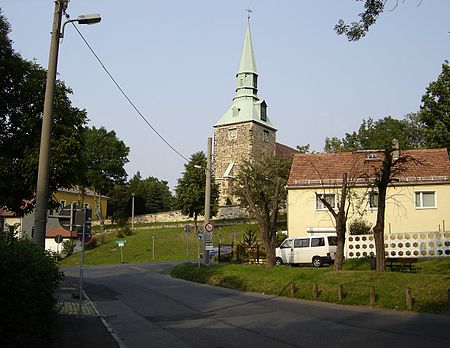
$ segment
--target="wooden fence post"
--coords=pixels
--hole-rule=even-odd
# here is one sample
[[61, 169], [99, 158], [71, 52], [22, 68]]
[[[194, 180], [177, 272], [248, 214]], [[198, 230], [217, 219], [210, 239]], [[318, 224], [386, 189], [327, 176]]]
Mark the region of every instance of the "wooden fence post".
[[375, 289], [372, 285], [370, 288], [370, 305], [373, 306], [375, 305]]
[[343, 286], [344, 285], [340, 284], [338, 286], [338, 295], [339, 301], [342, 301], [345, 297]]
[[411, 288], [406, 288], [405, 295], [406, 293], [406, 305], [408, 310], [412, 310], [413, 306], [413, 303], [412, 292]]
[[318, 286], [315, 282], [315, 284], [313, 284], [313, 299], [317, 299], [319, 294], [318, 291]]
[[291, 282], [290, 284], [290, 288], [291, 296], [294, 297], [297, 290], [296, 287], [295, 283]]

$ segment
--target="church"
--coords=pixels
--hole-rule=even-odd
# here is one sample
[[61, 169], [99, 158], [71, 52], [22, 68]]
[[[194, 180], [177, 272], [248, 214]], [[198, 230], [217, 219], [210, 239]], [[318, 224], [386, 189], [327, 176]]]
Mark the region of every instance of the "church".
[[282, 154], [287, 155], [297, 153], [294, 149], [276, 142], [276, 129], [269, 119], [268, 114], [268, 108], [266, 102], [258, 97], [258, 78], [250, 28], [250, 22], [248, 17], [242, 53], [236, 79], [235, 95], [229, 108], [214, 126], [214, 163], [215, 181], [219, 188], [219, 206], [234, 205], [240, 203], [233, 193], [234, 180], [238, 174], [240, 166], [246, 161], [254, 162], [260, 160], [265, 156], [272, 156], [276, 154]]

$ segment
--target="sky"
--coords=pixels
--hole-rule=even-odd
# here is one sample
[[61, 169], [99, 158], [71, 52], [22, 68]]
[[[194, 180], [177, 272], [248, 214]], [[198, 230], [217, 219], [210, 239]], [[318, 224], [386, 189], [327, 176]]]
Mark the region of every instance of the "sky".
[[[197, 151], [206, 151], [208, 137], [213, 137], [213, 127], [230, 105], [235, 92], [235, 76], [238, 69], [247, 20], [247, 7], [252, 9], [250, 21], [255, 57], [259, 76], [258, 95], [268, 104], [268, 117], [277, 129], [277, 142], [293, 147], [309, 144], [314, 151], [323, 151], [325, 137], [343, 137], [345, 133], [357, 130], [363, 119], [390, 117], [402, 119], [406, 114], [417, 111], [428, 84], [439, 76], [444, 61], [450, 59], [450, 0], [399, 1], [395, 9], [396, 0], [387, 0], [387, 12], [381, 15], [366, 37], [356, 42], [348, 42], [345, 37], [336, 35], [333, 29], [338, 20], [355, 21], [364, 3], [351, 0], [224, 0], [220, 1], [196, 0], [70, 0], [67, 12], [73, 19], [83, 14], [100, 13], [103, 21], [95, 25], [78, 27], [108, 69], [152, 126], [178, 151], [187, 158]], [[73, 91], [71, 99], [74, 106], [88, 111], [89, 125], [115, 131], [118, 137], [130, 148], [129, 161], [125, 168], [130, 178], [138, 171], [144, 179], [150, 176], [167, 181], [172, 190], [182, 175], [186, 161], [162, 141], [130, 106], [111, 81], [74, 29], [69, 24], [59, 50], [58, 75]], [[0, 8], [10, 24], [14, 49], [26, 59], [33, 60], [47, 69], [54, 4], [54, 0], [0, 0]]]

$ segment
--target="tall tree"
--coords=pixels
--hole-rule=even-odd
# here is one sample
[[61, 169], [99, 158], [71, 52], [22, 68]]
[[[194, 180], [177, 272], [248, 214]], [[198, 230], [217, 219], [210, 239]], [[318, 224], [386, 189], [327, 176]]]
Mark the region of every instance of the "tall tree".
[[442, 64], [442, 71], [437, 80], [430, 83], [426, 90], [426, 92], [422, 98], [422, 104], [418, 116], [419, 121], [424, 124], [427, 143], [428, 147], [446, 147], [450, 153], [450, 67], [447, 60]]
[[408, 114], [404, 120], [395, 119], [391, 117], [386, 117], [376, 121], [371, 118], [363, 121], [357, 132], [346, 133], [344, 138], [340, 139], [336, 137], [326, 138], [324, 148], [326, 152], [332, 152], [353, 151], [369, 149], [383, 149], [395, 139], [398, 139], [401, 149], [408, 149], [422, 147], [426, 144], [424, 129], [419, 123], [415, 114]]
[[[13, 50], [11, 41], [8, 37], [10, 27], [5, 17], [0, 13], [0, 160], [0, 206], [4, 206], [20, 215], [30, 212], [34, 206], [34, 197], [36, 189], [38, 161], [46, 76], [46, 70], [35, 63], [23, 59]], [[84, 145], [84, 129], [87, 119], [86, 112], [72, 106], [69, 96], [72, 92], [63, 82], [57, 80], [55, 94], [55, 103], [52, 130], [52, 140], [50, 154], [49, 200], [58, 187], [69, 187], [77, 183], [82, 172], [82, 163], [81, 156]]]
[[[185, 170], [182, 177], [178, 179], [178, 183], [175, 189], [176, 195], [176, 202], [177, 206], [182, 212], [184, 214], [194, 218], [195, 231], [197, 228], [197, 222], [198, 216], [204, 214], [205, 209], [205, 193], [206, 173], [205, 173], [207, 162], [204, 152], [200, 151], [192, 155], [189, 161], [185, 166]], [[210, 212], [212, 217], [216, 214], [218, 209], [218, 188], [214, 181], [213, 174], [211, 177], [211, 207]]]
[[278, 218], [279, 210], [285, 206], [287, 194], [286, 186], [292, 161], [291, 157], [272, 156], [264, 158], [261, 162], [246, 162], [240, 169], [237, 179], [238, 181], [237, 194], [240, 198], [242, 203], [255, 215], [261, 234], [263, 244], [266, 250], [267, 256], [266, 267], [272, 267], [275, 263], [276, 233], [276, 226]]
[[[107, 131], [104, 127], [98, 128], [93, 127], [86, 130], [86, 146], [84, 152], [84, 161], [87, 168], [83, 182], [84, 186], [94, 189], [97, 205], [101, 207], [101, 203], [102, 195], [104, 195], [117, 184], [124, 183], [127, 175], [124, 166], [128, 161], [129, 149], [124, 142], [118, 139], [114, 131]], [[102, 227], [103, 225], [105, 216], [101, 209], [96, 212]]]

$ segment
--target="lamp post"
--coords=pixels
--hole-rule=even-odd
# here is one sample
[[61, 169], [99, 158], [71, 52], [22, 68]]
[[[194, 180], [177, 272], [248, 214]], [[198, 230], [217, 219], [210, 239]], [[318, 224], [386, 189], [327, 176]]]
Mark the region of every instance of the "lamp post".
[[[39, 246], [45, 249], [45, 238], [47, 218], [48, 187], [49, 175], [49, 157], [51, 138], [53, 114], [54, 93], [55, 87], [58, 57], [60, 39], [63, 35], [61, 31], [62, 14], [67, 8], [68, 4], [68, 0], [55, 0], [54, 16], [51, 37], [51, 41], [48, 66], [43, 115], [40, 146], [37, 184], [36, 191], [36, 199], [33, 242]], [[68, 21], [64, 25], [70, 22], [77, 22], [80, 24], [92, 24], [100, 22], [101, 18], [99, 14], [81, 16], [76, 19]]]

